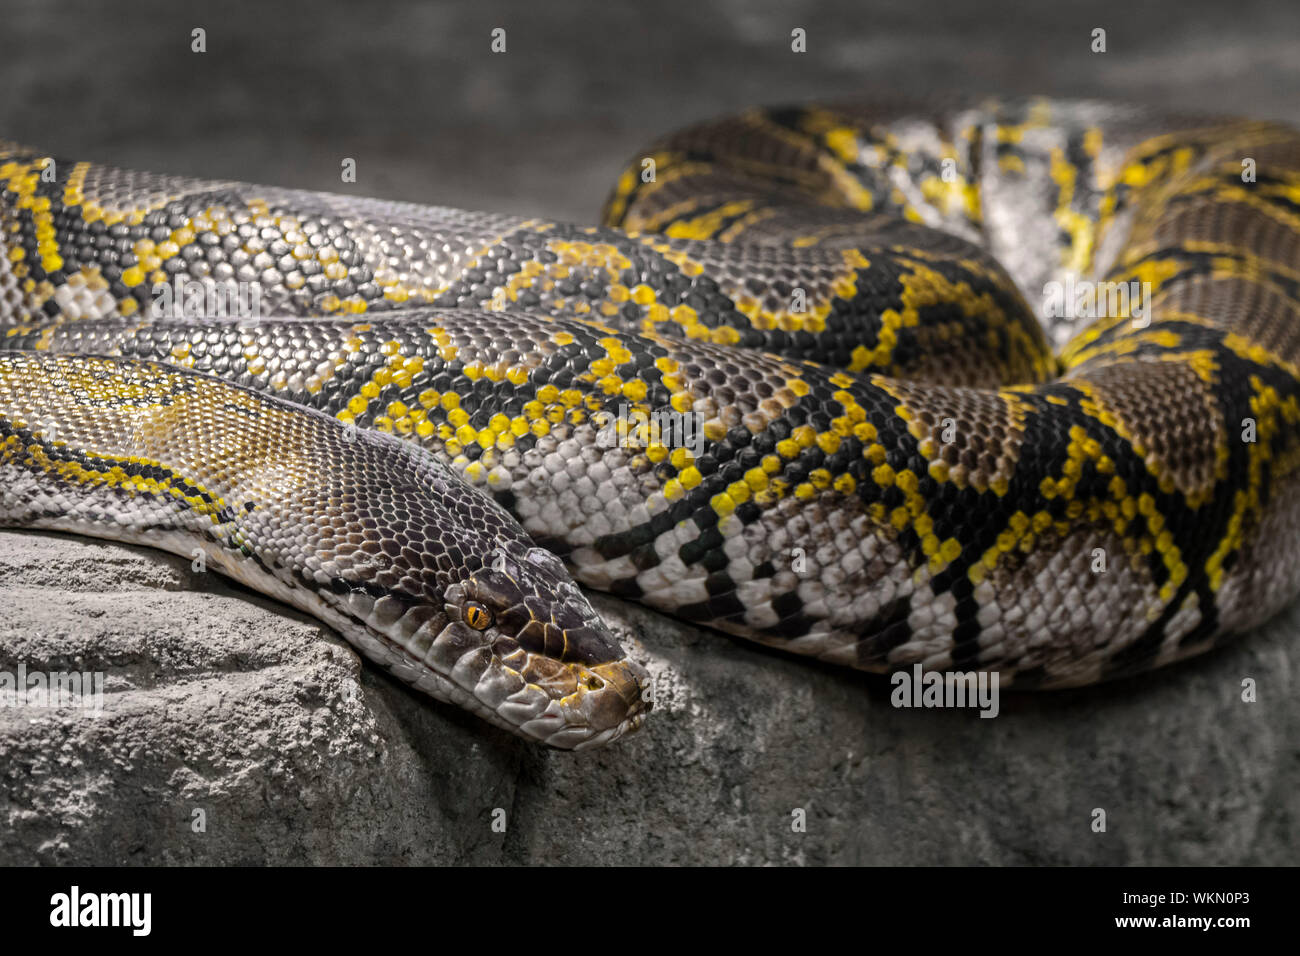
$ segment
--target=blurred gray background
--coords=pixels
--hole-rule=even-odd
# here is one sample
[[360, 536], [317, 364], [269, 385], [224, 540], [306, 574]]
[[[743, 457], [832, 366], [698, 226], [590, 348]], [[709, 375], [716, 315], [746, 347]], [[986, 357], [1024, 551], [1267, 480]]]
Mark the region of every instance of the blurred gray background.
[[[8, 1], [0, 43], [0, 135], [68, 156], [158, 171], [308, 188], [340, 189], [340, 157], [358, 159], [357, 193], [585, 222], [594, 220], [615, 174], [640, 146], [678, 125], [757, 104], [856, 95], [909, 98], [958, 91], [1105, 96], [1172, 107], [1300, 121], [1300, 3], [1202, 0], [1160, 3], [889, 0], [885, 2], [766, 2], [758, 0], [634, 3], [488, 0], [403, 5], [322, 0], [302, 4], [123, 2]], [[790, 30], [807, 30], [808, 53], [791, 53]], [[207, 54], [190, 52], [190, 30], [207, 30]], [[507, 29], [507, 53], [490, 53], [490, 31]], [[1107, 29], [1107, 53], [1089, 51], [1094, 27]]]
[[[362, 703], [335, 705], [356, 661], [302, 617], [243, 591], [188, 575], [186, 562], [68, 539], [10, 535], [0, 544], [1, 626], [37, 660], [69, 644], [69, 633], [165, 682], [118, 722], [34, 732], [23, 723], [0, 734], [1, 813], [16, 829], [0, 836], [0, 859], [28, 862], [400, 862], [1295, 863], [1300, 837], [1300, 605], [1236, 646], [1137, 680], [1058, 695], [1007, 695], [1003, 720], [893, 710], [880, 684], [677, 625], [649, 611], [600, 598], [596, 603], [673, 676], [669, 700], [637, 737], [591, 756], [544, 753], [361, 669]], [[891, 2], [478, 2], [392, 6], [369, 2], [256, 3], [70, 2], [8, 2], [0, 23], [0, 134], [65, 156], [145, 169], [593, 222], [615, 174], [641, 146], [673, 127], [755, 104], [857, 95], [907, 100], [956, 92], [1103, 96], [1172, 108], [1300, 121], [1300, 3], [1264, 2]], [[176, 793], [215, 810], [213, 836], [194, 842]], [[496, 838], [483, 822], [493, 806], [511, 807], [510, 834]], [[1092, 834], [1089, 813], [1100, 805], [1114, 815], [1110, 834]], [[790, 806], [810, 807], [808, 835], [790, 834]], [[1261, 679], [1260, 704], [1239, 702], [1242, 675]], [[319, 685], [330, 706], [304, 706], [297, 688]], [[340, 186], [339, 160], [358, 160], [358, 185]], [[143, 608], [168, 625], [132, 635]], [[507, 53], [489, 52], [492, 28], [507, 29]], [[790, 53], [792, 28], [807, 30], [808, 53]], [[190, 52], [192, 28], [207, 29], [207, 53]], [[1107, 53], [1089, 51], [1094, 27], [1107, 30]]]

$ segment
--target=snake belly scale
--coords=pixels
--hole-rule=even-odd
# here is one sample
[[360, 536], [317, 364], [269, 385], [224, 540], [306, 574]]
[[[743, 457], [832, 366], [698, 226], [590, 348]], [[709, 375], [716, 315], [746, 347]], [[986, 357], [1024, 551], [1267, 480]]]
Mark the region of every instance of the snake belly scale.
[[[1025, 100], [898, 115], [852, 104], [760, 110], [675, 133], [642, 153], [617, 182], [601, 228], [115, 169], [0, 145], [0, 525], [70, 531], [204, 554], [215, 569], [315, 614], [401, 678], [526, 737], [566, 748], [605, 744], [643, 723], [647, 673], [629, 659], [574, 582], [775, 647], [862, 669], [992, 669], [1018, 687], [1067, 687], [1123, 676], [1187, 657], [1269, 618], [1300, 590], [1300, 134], [1274, 123], [1172, 117], [1109, 104]], [[252, 289], [261, 314], [232, 320], [221, 295]], [[693, 421], [699, 441], [681, 442], [654, 425]]]

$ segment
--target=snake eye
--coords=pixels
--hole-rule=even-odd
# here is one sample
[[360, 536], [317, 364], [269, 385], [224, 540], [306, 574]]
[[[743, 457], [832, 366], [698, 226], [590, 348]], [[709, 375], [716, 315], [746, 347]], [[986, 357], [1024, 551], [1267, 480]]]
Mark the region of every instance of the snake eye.
[[465, 623], [475, 630], [483, 630], [489, 627], [493, 621], [493, 615], [487, 608], [480, 604], [474, 602], [466, 603], [463, 614]]

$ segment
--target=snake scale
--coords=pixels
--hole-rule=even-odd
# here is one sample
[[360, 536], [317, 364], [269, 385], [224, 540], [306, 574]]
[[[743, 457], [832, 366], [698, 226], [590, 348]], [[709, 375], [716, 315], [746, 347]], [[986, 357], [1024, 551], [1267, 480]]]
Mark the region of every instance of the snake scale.
[[[992, 670], [1017, 687], [1068, 687], [1121, 676], [1187, 657], [1269, 618], [1300, 589], [1300, 134], [1274, 123], [1176, 117], [1118, 105], [1027, 98], [897, 114], [851, 103], [758, 110], [674, 133], [639, 155], [619, 179], [598, 227], [113, 169], [4, 144], [0, 158], [0, 524], [132, 541], [203, 558], [219, 571], [316, 615], [397, 676], [530, 739], [569, 749], [606, 744], [641, 725], [649, 708], [646, 671], [628, 658], [574, 581], [728, 633], [859, 669]], [[257, 308], [238, 314], [229, 290], [253, 290]]]

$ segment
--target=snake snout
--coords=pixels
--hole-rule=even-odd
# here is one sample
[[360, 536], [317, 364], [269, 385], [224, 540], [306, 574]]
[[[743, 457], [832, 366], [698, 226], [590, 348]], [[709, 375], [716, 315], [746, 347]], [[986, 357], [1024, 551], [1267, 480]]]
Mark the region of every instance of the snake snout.
[[563, 650], [558, 656], [560, 660], [592, 666], [624, 659], [624, 651], [613, 633], [596, 614], [584, 597], [579, 594], [552, 608], [551, 626], [562, 634]]
[[552, 607], [552, 621], [547, 624], [548, 629], [562, 630], [563, 651], [559, 658], [576, 680], [575, 691], [565, 698], [563, 710], [567, 727], [547, 741], [555, 746], [577, 749], [601, 745], [638, 729], [653, 706], [649, 671], [626, 656], [616, 637], [577, 588]]
[[598, 664], [592, 668], [572, 667], [578, 682], [576, 692], [564, 698], [560, 710], [563, 723], [545, 738], [547, 743], [558, 748], [578, 750], [601, 746], [639, 729], [653, 705], [649, 693], [650, 675], [643, 667], [627, 659]]
[[[439, 642], [459, 653], [480, 654], [496, 658], [494, 665], [483, 655], [473, 659], [487, 668], [488, 681], [464, 664], [448, 662], [454, 675], [474, 677], [477, 700], [493, 708], [497, 716], [523, 734], [564, 750], [601, 746], [637, 729], [651, 708], [649, 672], [628, 658], [617, 638], [570, 577], [558, 559], [535, 548], [522, 561], [509, 557], [496, 565], [489, 563], [447, 590], [447, 618], [455, 623]], [[472, 602], [491, 614], [483, 631], [471, 632], [465, 622], [465, 610]]]
[[647, 693], [650, 687], [650, 674], [644, 667], [628, 659], [595, 666], [591, 670], [592, 682], [588, 686], [592, 688], [582, 698], [582, 709], [593, 729], [604, 730], [649, 712], [654, 705]]

